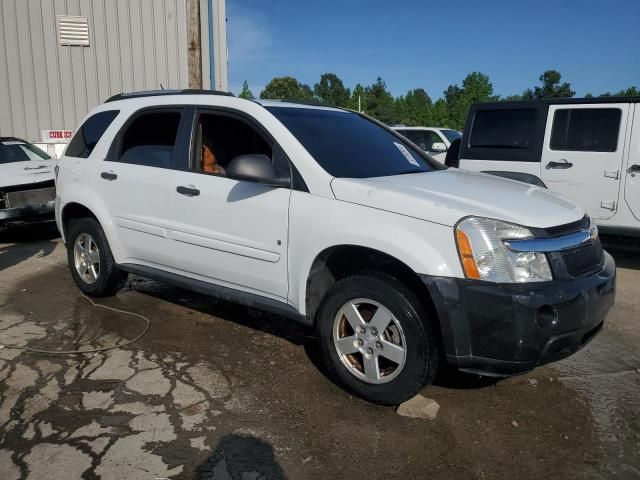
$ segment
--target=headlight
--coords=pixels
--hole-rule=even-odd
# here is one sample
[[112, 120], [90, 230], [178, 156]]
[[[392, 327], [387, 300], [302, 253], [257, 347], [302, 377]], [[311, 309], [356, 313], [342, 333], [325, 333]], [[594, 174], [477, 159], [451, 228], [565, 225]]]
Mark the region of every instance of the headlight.
[[455, 231], [457, 246], [463, 269], [467, 278], [478, 279], [500, 283], [518, 283], [548, 281], [553, 279], [547, 258], [544, 253], [526, 252], [516, 252], [507, 248], [502, 241], [518, 239], [534, 238], [533, 233], [526, 228], [514, 224], [492, 219], [471, 217], [465, 219], [458, 224]]

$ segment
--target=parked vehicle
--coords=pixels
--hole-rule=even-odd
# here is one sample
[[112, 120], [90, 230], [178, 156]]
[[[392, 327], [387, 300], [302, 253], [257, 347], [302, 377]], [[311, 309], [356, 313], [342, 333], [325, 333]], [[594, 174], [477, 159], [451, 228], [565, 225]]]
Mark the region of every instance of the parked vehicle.
[[0, 137], [0, 230], [12, 224], [34, 222], [46, 220], [52, 221], [54, 217], [54, 205], [55, 195], [54, 174], [55, 162], [44, 152], [28, 142], [14, 137]]
[[640, 236], [640, 98], [604, 98], [562, 99], [528, 102], [500, 102], [474, 105], [470, 110], [461, 147], [459, 165], [463, 169], [493, 173], [547, 187], [583, 206], [598, 225], [601, 233]]
[[391, 127], [396, 131], [404, 136], [441, 163], [444, 163], [447, 150], [448, 150], [454, 140], [461, 138], [462, 133], [452, 129], [431, 127], [410, 127], [400, 125]]
[[114, 295], [131, 272], [283, 315], [315, 327], [329, 376], [349, 391], [372, 402], [392, 405], [406, 400], [431, 381], [444, 361], [467, 371], [491, 375], [507, 375], [525, 371], [576, 352], [599, 331], [615, 297], [615, 264], [601, 248], [596, 229], [582, 208], [552, 192], [515, 181], [443, 167], [390, 128], [362, 114], [340, 109], [270, 101], [249, 101], [221, 94], [182, 92], [118, 95], [92, 111], [76, 134], [59, 163], [56, 218], [67, 246], [70, 271], [80, 291], [93, 296]]

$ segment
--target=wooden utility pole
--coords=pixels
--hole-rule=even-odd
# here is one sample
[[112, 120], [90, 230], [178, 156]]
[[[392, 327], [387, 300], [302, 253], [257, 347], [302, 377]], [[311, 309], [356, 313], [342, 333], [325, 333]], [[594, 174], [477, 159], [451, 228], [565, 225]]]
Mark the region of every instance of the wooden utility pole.
[[202, 80], [201, 34], [200, 5], [200, 0], [187, 0], [187, 17], [188, 67], [188, 82], [189, 88], [201, 89], [203, 85]]

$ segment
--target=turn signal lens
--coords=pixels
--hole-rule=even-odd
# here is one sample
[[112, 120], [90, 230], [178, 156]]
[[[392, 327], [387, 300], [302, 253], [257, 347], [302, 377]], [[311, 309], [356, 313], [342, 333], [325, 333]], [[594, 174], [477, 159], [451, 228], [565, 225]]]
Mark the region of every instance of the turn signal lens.
[[464, 272], [467, 278], [476, 279], [480, 279], [481, 277], [480, 273], [477, 267], [476, 261], [474, 257], [470, 241], [466, 233], [461, 230], [457, 229], [456, 234], [457, 246]]

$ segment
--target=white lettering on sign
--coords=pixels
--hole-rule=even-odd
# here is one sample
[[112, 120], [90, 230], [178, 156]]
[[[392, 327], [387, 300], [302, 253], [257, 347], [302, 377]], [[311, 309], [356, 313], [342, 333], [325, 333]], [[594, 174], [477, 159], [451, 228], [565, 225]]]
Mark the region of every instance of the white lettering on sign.
[[420, 166], [419, 164], [404, 145], [401, 144], [396, 142], [393, 142], [394, 144], [407, 160], [412, 164], [419, 167]]
[[69, 143], [73, 135], [73, 130], [41, 130], [41, 137], [42, 143]]

